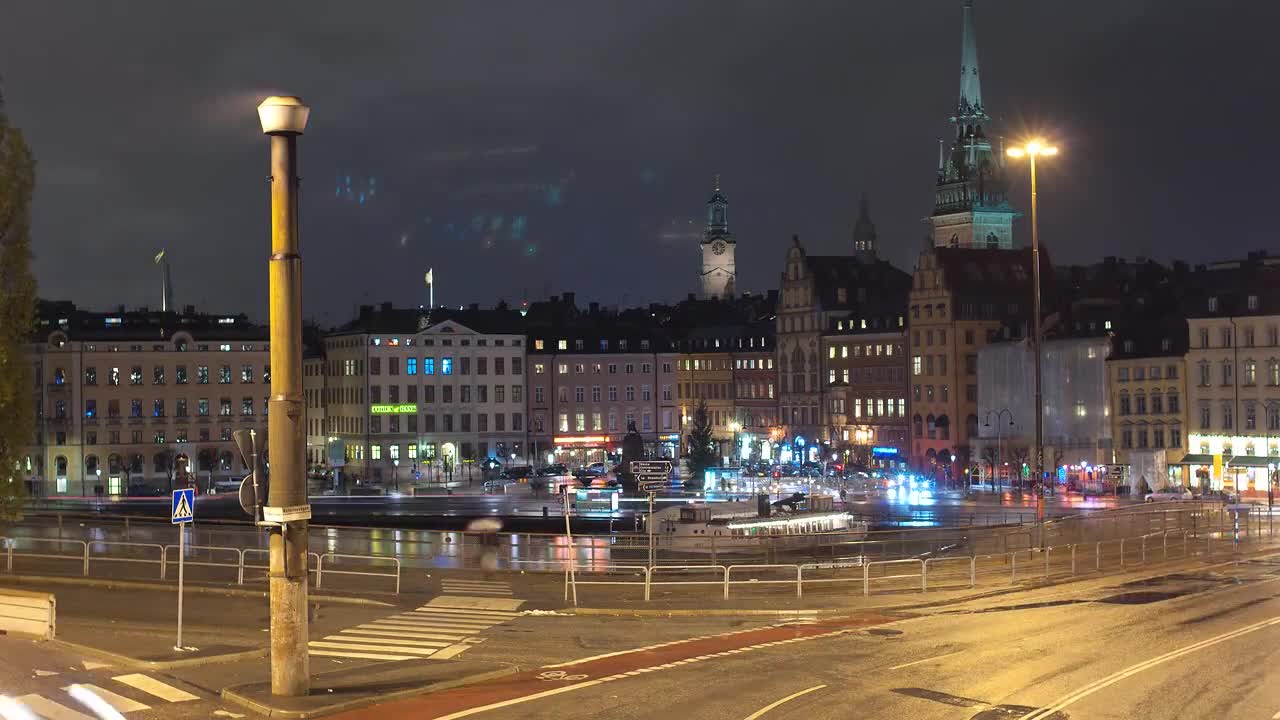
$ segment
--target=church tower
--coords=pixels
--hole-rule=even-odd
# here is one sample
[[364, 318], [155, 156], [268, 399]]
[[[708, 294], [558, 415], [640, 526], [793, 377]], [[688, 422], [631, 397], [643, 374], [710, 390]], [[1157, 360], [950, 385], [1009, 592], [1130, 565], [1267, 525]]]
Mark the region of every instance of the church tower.
[[1002, 153], [993, 150], [985, 125], [991, 121], [982, 100], [976, 38], [973, 19], [973, 0], [964, 0], [962, 26], [962, 52], [959, 96], [954, 116], [949, 119], [956, 131], [949, 152], [944, 152], [944, 143], [940, 139], [934, 210], [931, 217], [933, 246], [938, 247], [1009, 249], [1013, 247], [1012, 222], [1019, 215], [1009, 205]]
[[852, 235], [855, 255], [860, 261], [874, 261], [877, 257], [877, 239], [876, 228], [870, 217], [868, 199], [864, 192], [860, 200], [858, 217], [855, 224]]
[[720, 188], [719, 175], [715, 179], [713, 194], [707, 204], [707, 223], [701, 243], [702, 259], [701, 282], [701, 294], [704, 299], [720, 298], [724, 299], [731, 298], [736, 292], [736, 267], [735, 260], [736, 240], [728, 228], [728, 200]]

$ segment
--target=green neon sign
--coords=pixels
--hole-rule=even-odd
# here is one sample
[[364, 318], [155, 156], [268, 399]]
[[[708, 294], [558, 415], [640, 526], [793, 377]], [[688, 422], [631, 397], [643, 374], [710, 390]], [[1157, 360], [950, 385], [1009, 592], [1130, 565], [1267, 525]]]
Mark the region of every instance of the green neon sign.
[[417, 404], [375, 404], [370, 406], [370, 413], [375, 415], [388, 414], [415, 414], [417, 411]]

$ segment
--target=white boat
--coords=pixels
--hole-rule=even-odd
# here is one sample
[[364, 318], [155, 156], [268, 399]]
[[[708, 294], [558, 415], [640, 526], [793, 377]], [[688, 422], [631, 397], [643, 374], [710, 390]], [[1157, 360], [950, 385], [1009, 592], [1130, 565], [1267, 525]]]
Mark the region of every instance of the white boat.
[[700, 553], [732, 553], [755, 552], [769, 548], [799, 549], [835, 541], [856, 541], [865, 538], [868, 528], [865, 522], [857, 521], [847, 512], [835, 510], [831, 497], [814, 496], [805, 499], [795, 506], [770, 505], [767, 513], [761, 514], [759, 504], [746, 502], [692, 504], [667, 508], [655, 513], [655, 533], [658, 547], [667, 550]]

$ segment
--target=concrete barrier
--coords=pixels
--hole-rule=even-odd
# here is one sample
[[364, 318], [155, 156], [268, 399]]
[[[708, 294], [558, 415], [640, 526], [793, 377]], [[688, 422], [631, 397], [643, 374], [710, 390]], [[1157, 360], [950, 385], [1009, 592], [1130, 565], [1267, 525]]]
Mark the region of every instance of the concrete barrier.
[[0, 593], [0, 631], [51, 639], [55, 637], [56, 625], [56, 597], [51, 593], [31, 592], [4, 588]]

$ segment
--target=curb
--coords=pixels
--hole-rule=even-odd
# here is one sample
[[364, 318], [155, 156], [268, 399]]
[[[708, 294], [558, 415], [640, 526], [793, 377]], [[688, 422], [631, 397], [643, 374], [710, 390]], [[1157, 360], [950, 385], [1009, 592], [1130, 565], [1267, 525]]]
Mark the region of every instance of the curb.
[[300, 720], [319, 717], [367, 706], [386, 701], [400, 699], [487, 681], [516, 673], [518, 670], [514, 665], [500, 669], [408, 689], [381, 693], [331, 704], [309, 710], [292, 710], [276, 708], [243, 695], [236, 688], [241, 686], [224, 688], [220, 694], [222, 699], [270, 718], [296, 719]]
[[[177, 592], [177, 586], [163, 583], [127, 580], [111, 580], [95, 578], [0, 574], [0, 587], [10, 583], [20, 585], [73, 585], [111, 589], [152, 590]], [[269, 598], [269, 591], [263, 591], [198, 585], [187, 583], [184, 588], [184, 592], [232, 597], [257, 598]], [[397, 607], [393, 603], [366, 598], [329, 595], [309, 595], [309, 601], [360, 606], [381, 607]]]
[[150, 661], [135, 658], [70, 641], [55, 638], [48, 641], [70, 650], [99, 657], [120, 665], [151, 670], [165, 670], [196, 667], [213, 664], [260, 658], [269, 655], [270, 647], [230, 653], [165, 661]]

